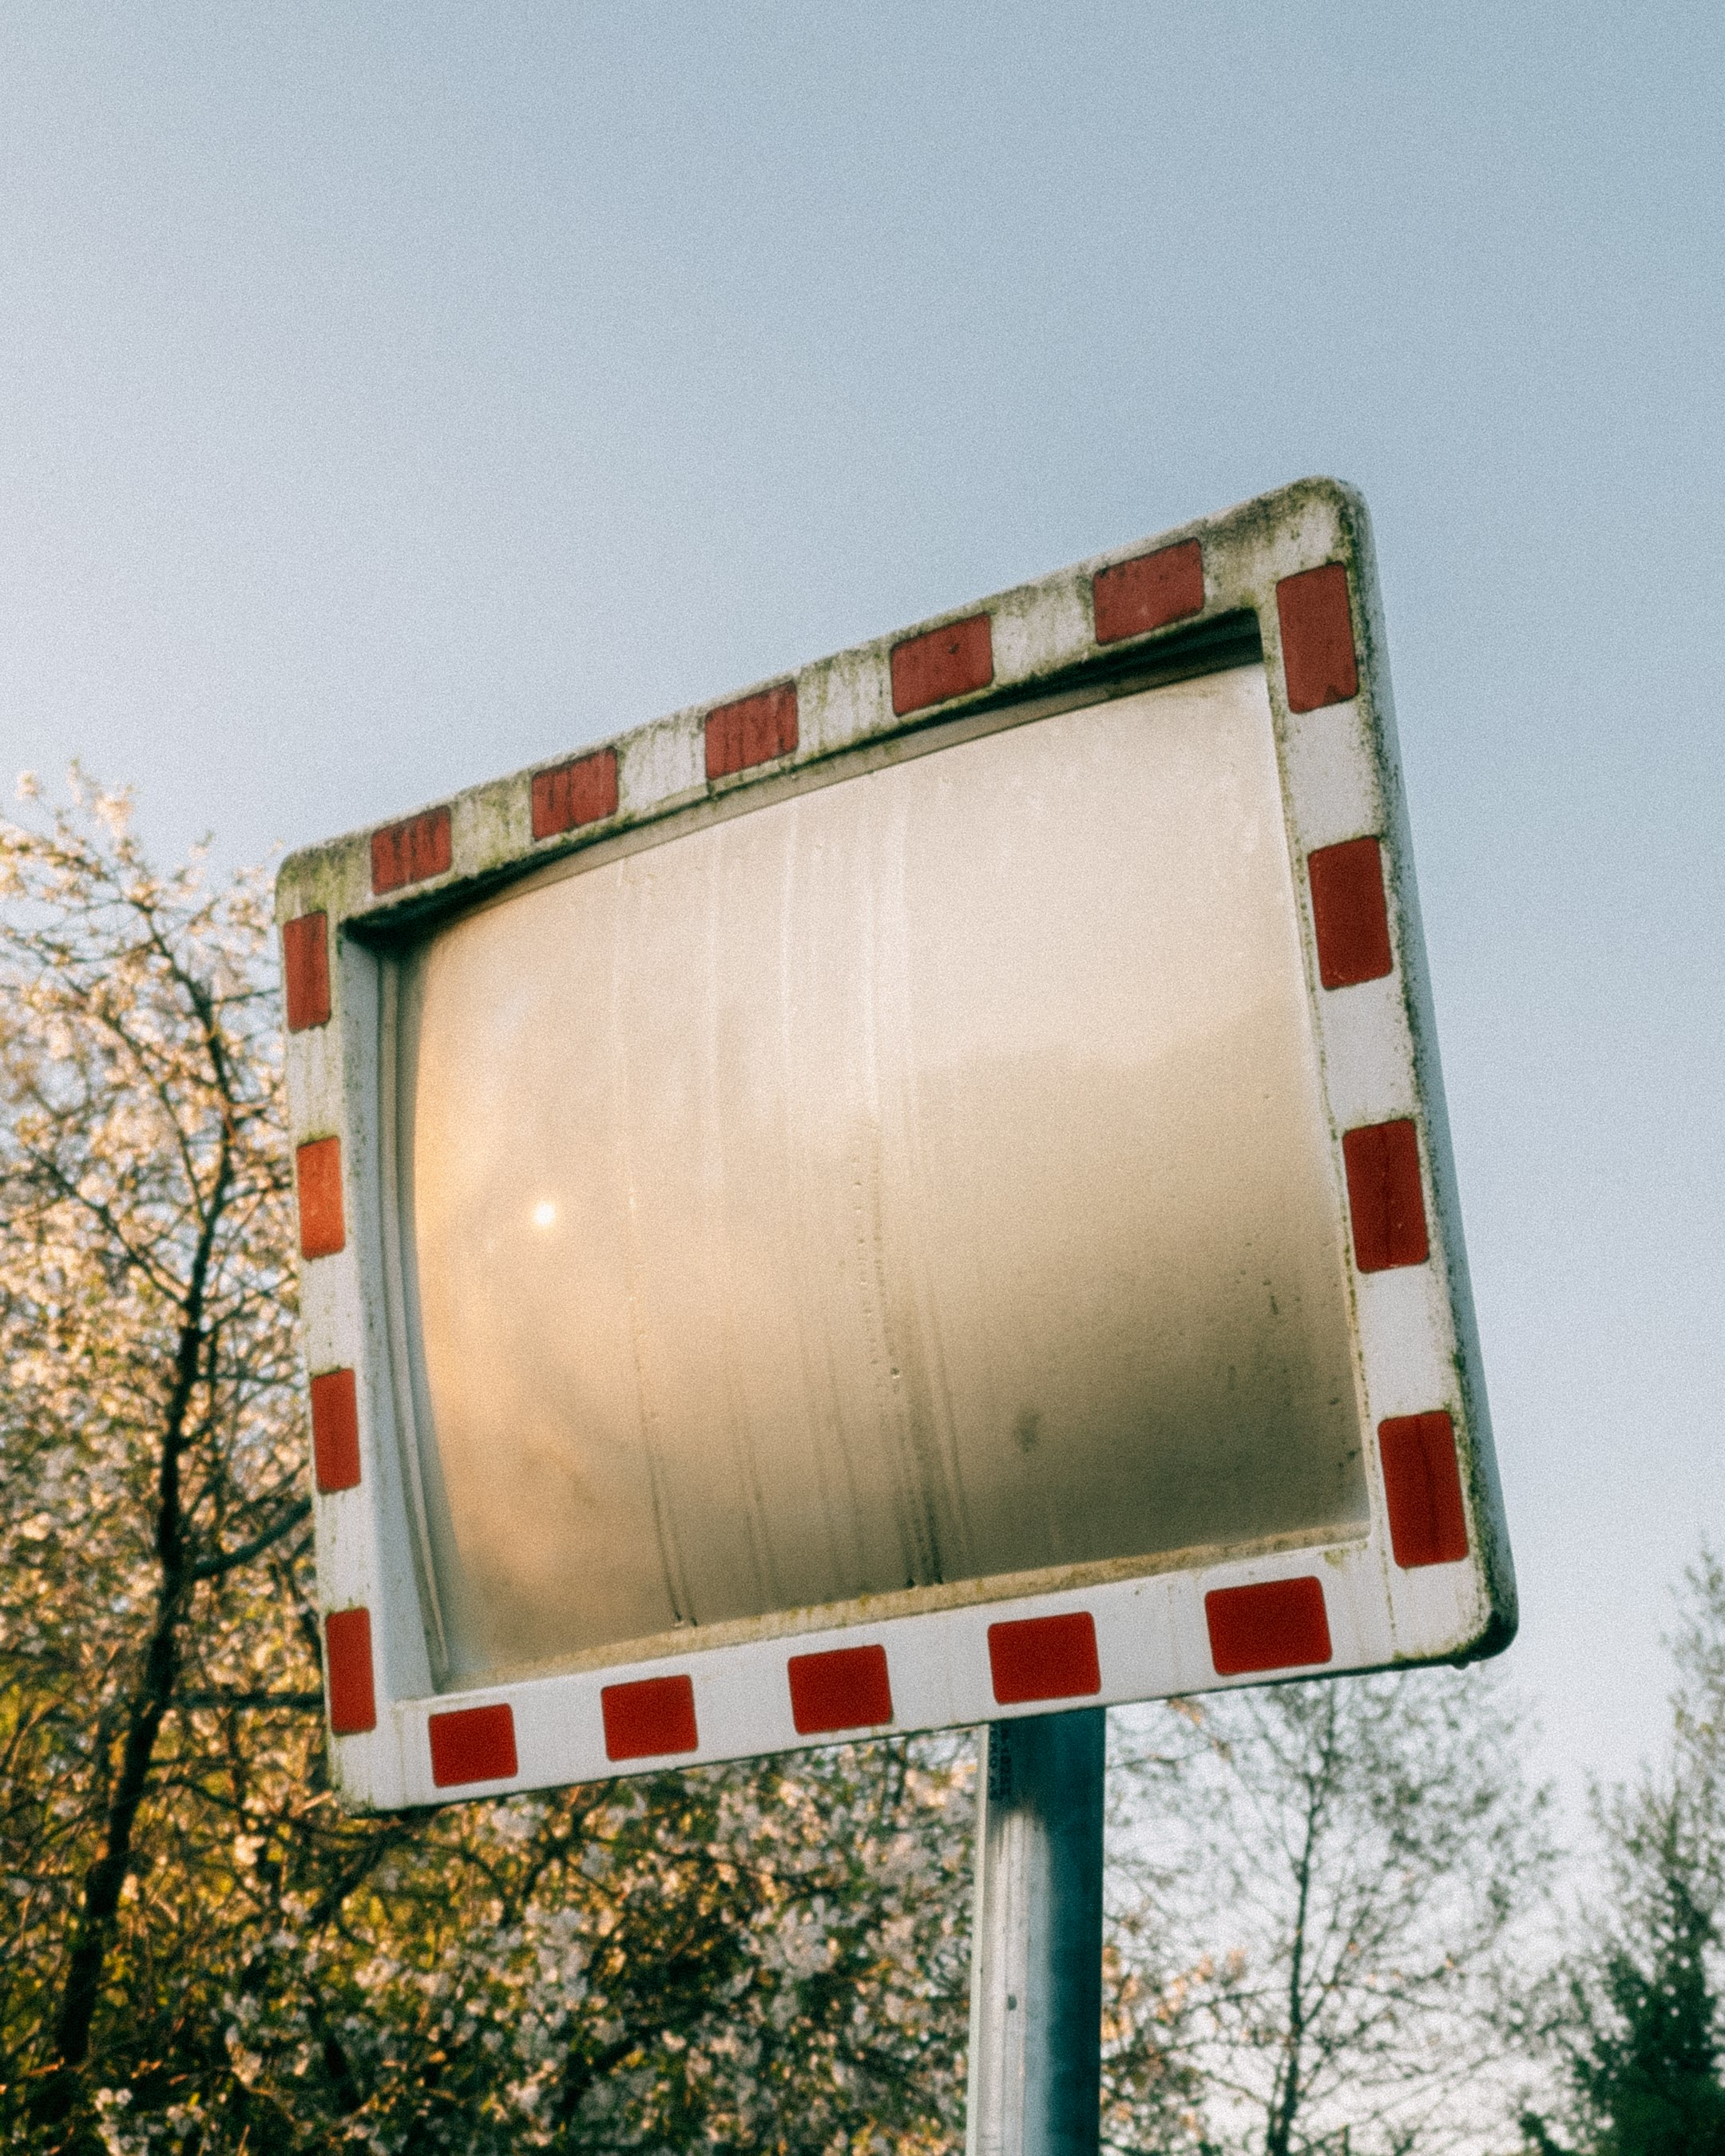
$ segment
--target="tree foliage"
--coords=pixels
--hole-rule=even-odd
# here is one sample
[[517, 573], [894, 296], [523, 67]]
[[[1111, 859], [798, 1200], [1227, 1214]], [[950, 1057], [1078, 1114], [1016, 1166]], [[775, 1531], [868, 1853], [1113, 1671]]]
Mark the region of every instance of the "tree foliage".
[[1594, 1984], [1579, 1985], [1579, 2034], [1571, 2070], [1585, 2122], [1585, 2147], [1601, 2156], [1725, 2156], [1725, 2087], [1721, 2087], [1718, 2010], [1707, 1964], [1717, 1941], [1712, 1914], [1699, 1898], [1680, 1805], [1665, 1807], [1664, 1818], [1635, 1822], [1633, 1862], [1647, 1875], [1640, 1892], [1637, 1944], [1618, 1943], [1607, 1950]]
[[1587, 1917], [1582, 1943], [1558, 1974], [1548, 2035], [1559, 2057], [1569, 2099], [1560, 2126], [1532, 2111], [1522, 2121], [1530, 2146], [1552, 2156], [1725, 2156], [1725, 1966], [1719, 1928], [1725, 1875], [1725, 1570], [1705, 1549], [1690, 1574], [1674, 1646], [1677, 1667], [1671, 1756], [1660, 1772], [1646, 1774], [1635, 1788], [1596, 1799], [1595, 1815], [1607, 1893]]
[[1553, 1862], [1547, 1793], [1528, 1789], [1520, 1768], [1513, 1711], [1491, 1672], [1430, 1671], [1219, 1695], [1189, 1707], [1194, 1737], [1184, 1752], [1149, 1760], [1127, 1740], [1126, 1795], [1137, 1818], [1136, 1907], [1180, 1976], [1166, 2015], [1172, 2053], [1204, 2092], [1201, 2143], [1284, 2156], [1319, 2149], [1409, 2152], [1472, 2145], [1502, 2120], [1507, 2096], [1492, 2079], [1512, 2047], [1527, 1922], [1538, 1907]]
[[71, 809], [0, 827], [0, 1529], [1, 2124], [18, 2147], [90, 2150], [643, 2148], [927, 2150], [952, 2146], [963, 2043], [969, 1762], [964, 1745], [883, 1746], [395, 1819], [344, 1817], [326, 1788], [270, 931], [259, 880], [154, 873], [129, 831], [126, 799], [80, 783]]

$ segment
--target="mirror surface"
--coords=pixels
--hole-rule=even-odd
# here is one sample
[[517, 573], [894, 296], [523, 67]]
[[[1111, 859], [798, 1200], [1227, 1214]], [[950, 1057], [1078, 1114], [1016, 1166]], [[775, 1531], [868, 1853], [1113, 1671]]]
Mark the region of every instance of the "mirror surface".
[[440, 932], [403, 969], [397, 1107], [405, 1271], [429, 1553], [447, 1638], [446, 1683], [572, 1661], [696, 1627], [1010, 1575], [1066, 1575], [1190, 1550], [1364, 1530], [1367, 1512], [1338, 1194], [1317, 1068], [1263, 669], [1251, 665], [1008, 726], [786, 798], [506, 896]]

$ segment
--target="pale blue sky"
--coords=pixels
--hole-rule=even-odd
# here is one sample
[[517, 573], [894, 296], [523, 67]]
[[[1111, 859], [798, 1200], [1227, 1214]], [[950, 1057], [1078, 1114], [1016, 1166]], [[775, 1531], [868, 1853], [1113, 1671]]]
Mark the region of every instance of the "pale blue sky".
[[1625, 1771], [1661, 1731], [1666, 1590], [1704, 1531], [1725, 1542], [1725, 1179], [1719, 1132], [1725, 761], [1721, 341], [1725, 341], [1725, 12], [1707, 5], [593, 7], [122, 8], [48, 0], [0, 13], [0, 750], [50, 775], [73, 753], [141, 787], [145, 829], [167, 851], [208, 828], [231, 860], [371, 820], [1315, 470], [1359, 484], [1374, 511], [1450, 1109], [1525, 1617], [1514, 1660], [1565, 1777]]

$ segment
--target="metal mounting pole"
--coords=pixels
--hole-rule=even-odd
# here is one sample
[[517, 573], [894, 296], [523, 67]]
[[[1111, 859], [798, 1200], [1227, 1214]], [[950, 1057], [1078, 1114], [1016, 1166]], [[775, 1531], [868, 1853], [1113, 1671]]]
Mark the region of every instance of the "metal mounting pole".
[[982, 1738], [971, 1999], [966, 2156], [1096, 2156], [1099, 2146], [1103, 1829], [1106, 1710], [1096, 1708], [990, 1724]]

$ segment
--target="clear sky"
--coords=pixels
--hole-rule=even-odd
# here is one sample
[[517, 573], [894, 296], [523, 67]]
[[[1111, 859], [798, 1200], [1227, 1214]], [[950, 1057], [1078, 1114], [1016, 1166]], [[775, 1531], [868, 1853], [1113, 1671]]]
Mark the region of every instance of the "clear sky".
[[1373, 508], [1454, 1136], [1524, 1612], [1514, 1659], [1565, 1779], [1627, 1771], [1662, 1729], [1666, 1590], [1704, 1532], [1725, 1542], [1725, 1147], [1721, 1147], [1725, 431], [1725, 13], [1714, 5], [983, 5], [149, 7], [16, 0], [0, 14], [0, 753], [49, 778], [73, 755], [140, 787], [145, 832], [164, 853], [210, 829], [230, 862], [370, 821], [1316, 470], [1353, 480]]

